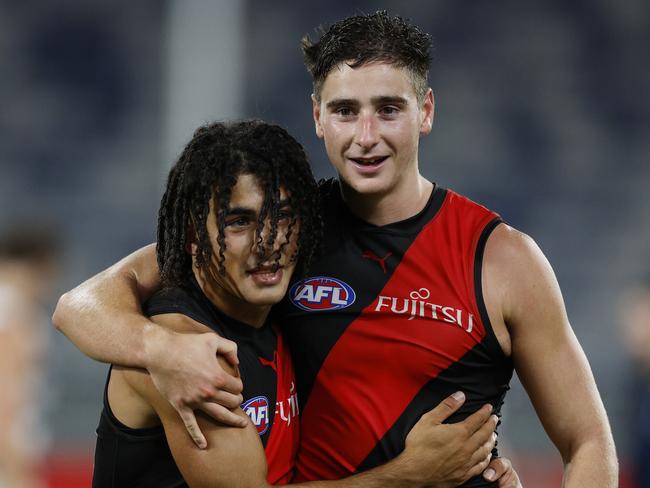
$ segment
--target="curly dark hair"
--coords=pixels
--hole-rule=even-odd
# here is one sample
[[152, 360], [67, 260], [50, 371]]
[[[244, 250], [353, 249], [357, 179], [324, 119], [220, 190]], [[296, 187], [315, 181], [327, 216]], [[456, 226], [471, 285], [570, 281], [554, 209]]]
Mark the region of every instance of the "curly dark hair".
[[[298, 224], [297, 251], [290, 259], [297, 262], [296, 273], [304, 274], [320, 241], [322, 226], [316, 195], [318, 191], [309, 163], [302, 146], [281, 127], [258, 120], [212, 123], [198, 128], [170, 172], [166, 189], [159, 209], [157, 255], [163, 286], [170, 286], [182, 283], [192, 275], [192, 258], [188, 250], [189, 242], [196, 242], [196, 265], [206, 271], [210, 264], [213, 250], [206, 227], [211, 201], [214, 202], [219, 249], [218, 272], [224, 274], [225, 220], [229, 206], [232, 189], [241, 173], [254, 175], [265, 193], [257, 224], [257, 246], [261, 256], [266, 246], [272, 247], [277, 238], [280, 215], [280, 187], [286, 190], [289, 204], [293, 210], [287, 233], [280, 249], [287, 245]], [[266, 218], [272, 223], [265, 243], [261, 237]]]
[[414, 88], [419, 101], [423, 100], [428, 88], [427, 77], [431, 61], [431, 36], [399, 16], [390, 16], [384, 9], [373, 14], [352, 16], [336, 22], [327, 29], [322, 26], [317, 30], [321, 38], [315, 42], [306, 34], [302, 39], [302, 48], [305, 64], [312, 77], [315, 98], [319, 101], [323, 84], [330, 71], [344, 61], [353, 69], [372, 62], [383, 62], [409, 70], [414, 84]]

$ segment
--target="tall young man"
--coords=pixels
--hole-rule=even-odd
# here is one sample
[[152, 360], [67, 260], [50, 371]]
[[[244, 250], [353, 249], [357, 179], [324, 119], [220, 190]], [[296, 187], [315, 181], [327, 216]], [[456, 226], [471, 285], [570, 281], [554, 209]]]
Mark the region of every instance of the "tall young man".
[[[464, 390], [468, 398], [459, 419], [489, 401], [498, 413], [514, 365], [548, 433], [565, 460], [565, 486], [616, 486], [617, 472], [615, 452], [607, 418], [585, 356], [571, 330], [553, 271], [533, 240], [502, 222], [496, 214], [425, 179], [419, 172], [418, 138], [431, 132], [434, 109], [433, 95], [425, 80], [429, 66], [430, 37], [400, 18], [381, 13], [347, 18], [327, 29], [317, 43], [304, 42], [306, 62], [314, 79], [313, 112], [316, 129], [340, 178], [321, 187], [325, 216], [325, 250], [308, 277], [290, 286], [290, 297], [278, 311], [295, 354], [302, 407], [304, 440], [298, 457], [298, 479], [335, 478], [376, 466], [400, 453], [407, 432], [419, 416], [451, 391]], [[153, 329], [138, 313], [138, 290], [148, 291], [159, 285], [150, 251], [143, 251], [110, 269], [63, 298], [54, 321], [86, 353], [96, 358], [143, 366], [159, 376], [160, 388], [184, 416], [190, 432], [200, 439], [188, 409], [203, 408], [227, 421], [227, 411], [201, 402], [212, 397], [227, 407], [237, 401], [238, 384], [221, 373], [216, 378], [187, 364], [183, 373], [162, 374], [172, 366], [159, 358], [169, 338]], [[195, 340], [186, 351], [205, 349], [205, 341]], [[469, 480], [466, 486], [490, 486], [479, 477]], [[113, 326], [115, 317], [122, 318], [119, 331]], [[203, 365], [214, 360], [203, 354]], [[132, 342], [125, 352], [120, 347]], [[221, 391], [213, 393], [215, 382]]]
[[[93, 484], [95, 488], [233, 486], [258, 488], [292, 481], [299, 438], [299, 409], [291, 360], [280, 331], [268, 318], [271, 306], [283, 299], [294, 270], [307, 267], [319, 239], [321, 224], [317, 203], [311, 196], [318, 190], [302, 147], [280, 127], [258, 121], [213, 123], [198, 129], [171, 171], [159, 213], [157, 256], [164, 288], [147, 301], [145, 311], [157, 325], [186, 333], [213, 331], [238, 343], [239, 371], [223, 360], [223, 367], [244, 379], [244, 403], [237, 413], [241, 418], [251, 417], [245, 429], [222, 426], [207, 418], [199, 420], [209, 442], [205, 450], [197, 449], [186, 433], [182, 420], [153, 384], [145, 370], [115, 366], [109, 371], [97, 440]], [[343, 487], [402, 486], [415, 488], [429, 483], [428, 468], [431, 463], [428, 437], [430, 417], [435, 411], [415, 426], [403, 455], [384, 466], [344, 480], [309, 483], [303, 486]], [[485, 408], [466, 424], [475, 426], [475, 473], [479, 473], [487, 464], [493, 443], [489, 409]]]

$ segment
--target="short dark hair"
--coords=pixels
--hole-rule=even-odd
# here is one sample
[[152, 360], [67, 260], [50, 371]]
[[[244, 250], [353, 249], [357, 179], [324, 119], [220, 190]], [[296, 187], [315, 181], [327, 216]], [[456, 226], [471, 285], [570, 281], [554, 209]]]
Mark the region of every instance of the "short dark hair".
[[418, 100], [422, 101], [427, 91], [427, 76], [431, 61], [431, 36], [399, 16], [391, 16], [385, 11], [379, 11], [373, 14], [348, 17], [335, 23], [326, 29], [321, 26], [318, 30], [321, 38], [315, 42], [306, 34], [302, 40], [302, 49], [306, 66], [312, 77], [314, 94], [319, 101], [323, 84], [330, 71], [341, 63], [346, 61], [352, 69], [373, 62], [383, 62], [407, 69], [411, 75]]
[[[298, 252], [290, 258], [298, 261], [296, 273], [304, 273], [320, 240], [322, 225], [317, 199], [318, 189], [303, 147], [281, 127], [258, 120], [243, 121], [211, 123], [197, 130], [170, 172], [166, 189], [159, 209], [157, 255], [163, 286], [181, 284], [192, 275], [192, 260], [188, 248], [190, 242], [196, 242], [196, 265], [207, 271], [213, 251], [206, 227], [211, 200], [214, 204], [220, 249], [218, 260], [219, 273], [224, 273], [225, 219], [233, 187], [241, 174], [250, 174], [256, 177], [265, 194], [257, 225], [257, 246], [273, 245], [277, 237], [278, 223], [280, 216], [280, 187], [286, 190], [293, 214], [283, 247], [287, 245], [298, 222]], [[262, 242], [261, 232], [267, 216], [272, 223], [267, 242]]]

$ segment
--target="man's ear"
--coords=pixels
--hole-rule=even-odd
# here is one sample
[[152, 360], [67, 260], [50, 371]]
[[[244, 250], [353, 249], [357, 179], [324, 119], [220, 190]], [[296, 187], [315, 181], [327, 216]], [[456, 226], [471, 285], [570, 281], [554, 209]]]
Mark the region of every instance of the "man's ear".
[[323, 131], [320, 119], [321, 113], [320, 106], [319, 102], [314, 94], [311, 95], [312, 105], [312, 113], [315, 125], [315, 131], [317, 136], [322, 139], [323, 137]]
[[432, 129], [433, 122], [435, 109], [435, 100], [431, 88], [428, 88], [421, 109], [421, 116], [422, 116], [420, 128], [420, 134], [425, 135], [430, 133]]

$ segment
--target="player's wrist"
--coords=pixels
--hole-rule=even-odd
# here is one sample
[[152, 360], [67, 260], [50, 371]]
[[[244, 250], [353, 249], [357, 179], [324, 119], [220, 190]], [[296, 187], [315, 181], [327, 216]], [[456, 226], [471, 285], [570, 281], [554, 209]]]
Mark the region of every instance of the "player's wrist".
[[142, 346], [141, 350], [140, 359], [141, 367], [148, 370], [155, 369], [161, 364], [161, 360], [164, 356], [164, 351], [166, 350], [166, 346], [169, 342], [173, 332], [150, 321], [146, 320], [143, 324]]
[[418, 488], [424, 486], [424, 482], [421, 471], [405, 452], [402, 453], [390, 461], [385, 465], [391, 478], [394, 483], [399, 483], [399, 486], [403, 488]]

